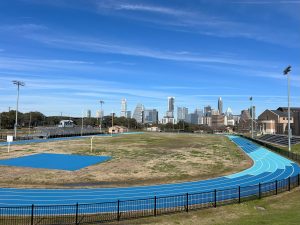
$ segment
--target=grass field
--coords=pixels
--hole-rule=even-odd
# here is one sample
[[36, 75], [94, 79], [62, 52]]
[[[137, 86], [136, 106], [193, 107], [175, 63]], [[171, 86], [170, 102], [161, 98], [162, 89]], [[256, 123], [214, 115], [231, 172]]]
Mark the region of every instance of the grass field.
[[[296, 188], [290, 192], [286, 192], [279, 195], [251, 201], [243, 203], [195, 211], [187, 213], [186, 212], [161, 216], [141, 219], [136, 220], [122, 221], [122, 225], [201, 225], [251, 225], [255, 224], [260, 225], [266, 224], [267, 225], [298, 225], [300, 220], [300, 188]], [[120, 223], [111, 223], [111, 225], [118, 224]]]
[[159, 183], [174, 182], [202, 179], [228, 174], [243, 170], [251, 166], [251, 160], [246, 156], [227, 138], [223, 136], [184, 134], [146, 133], [145, 134], [123, 135], [115, 137], [98, 137], [94, 139], [94, 152], [90, 152], [90, 138], [65, 141], [53, 142], [34, 144], [12, 146], [12, 151], [8, 154], [5, 147], [0, 147], [0, 159], [10, 158], [42, 152], [48, 152], [90, 155], [103, 155], [112, 156], [112, 160], [76, 171], [66, 171], [13, 167], [1, 166], [0, 183], [0, 187], [69, 187], [112, 186], [143, 185]]

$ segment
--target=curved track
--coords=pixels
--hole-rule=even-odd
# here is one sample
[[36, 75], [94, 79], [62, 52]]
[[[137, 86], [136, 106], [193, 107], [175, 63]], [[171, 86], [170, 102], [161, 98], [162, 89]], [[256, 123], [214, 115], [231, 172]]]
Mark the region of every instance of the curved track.
[[198, 193], [209, 192], [215, 190], [223, 190], [232, 188], [249, 186], [283, 179], [300, 174], [300, 167], [295, 163], [243, 138], [235, 136], [227, 136], [231, 140], [241, 148], [254, 162], [252, 167], [241, 172], [227, 176], [207, 180], [170, 184], [147, 186], [120, 188], [106, 188], [84, 189], [22, 189], [0, 188], [0, 206], [18, 206], [34, 204], [37, 205], [48, 205], [86, 203], [93, 203], [112, 202], [118, 200], [130, 200], [151, 198], [154, 196], [161, 197], [166, 196], [181, 195], [187, 193]]

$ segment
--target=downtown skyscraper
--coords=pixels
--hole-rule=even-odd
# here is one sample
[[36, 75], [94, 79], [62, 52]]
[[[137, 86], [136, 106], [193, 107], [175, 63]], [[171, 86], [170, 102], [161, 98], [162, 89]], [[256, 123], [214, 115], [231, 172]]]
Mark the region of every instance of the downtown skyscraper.
[[223, 114], [223, 102], [221, 97], [219, 97], [218, 102], [218, 110], [220, 115]]

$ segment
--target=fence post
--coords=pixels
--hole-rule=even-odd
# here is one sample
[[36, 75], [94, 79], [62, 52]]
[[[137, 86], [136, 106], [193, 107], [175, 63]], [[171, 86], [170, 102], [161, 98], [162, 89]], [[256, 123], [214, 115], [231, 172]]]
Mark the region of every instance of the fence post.
[[241, 203], [241, 189], [239, 185], [238, 188], [238, 203]]
[[259, 200], [261, 197], [261, 183], [259, 183]]
[[75, 222], [76, 220], [75, 224], [78, 225], [79, 224], [78, 221], [78, 213], [79, 205], [77, 201], [76, 206], [76, 213]]
[[154, 200], [154, 216], [158, 215], [157, 214], [157, 198], [155, 195]]
[[291, 189], [291, 177], [289, 177], [288, 180], [288, 191], [292, 190]]
[[216, 209], [217, 205], [217, 191], [215, 188], [214, 193], [214, 206]]
[[120, 200], [118, 200], [117, 203], [117, 220], [120, 221]]
[[277, 179], [275, 185], [276, 183], [276, 196], [278, 193], [278, 182]]
[[34, 204], [32, 204], [31, 211], [31, 225], [34, 225]]
[[190, 211], [189, 210], [189, 195], [190, 194], [186, 193], [186, 212]]

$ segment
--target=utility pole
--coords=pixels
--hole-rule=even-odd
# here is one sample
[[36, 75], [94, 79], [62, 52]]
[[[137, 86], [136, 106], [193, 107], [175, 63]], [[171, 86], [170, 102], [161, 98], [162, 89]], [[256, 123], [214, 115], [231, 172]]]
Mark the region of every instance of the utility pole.
[[290, 78], [289, 73], [291, 70], [291, 66], [289, 65], [283, 72], [284, 75], [287, 75], [287, 79], [288, 93], [288, 150], [291, 151], [291, 134], [292, 134], [290, 126]]
[[102, 100], [98, 101], [100, 102], [100, 132], [102, 132], [102, 121], [103, 117], [102, 119], [103, 115], [102, 106], [104, 103], [104, 101]]
[[18, 119], [18, 110], [19, 98], [19, 94], [20, 86], [25, 86], [25, 83], [21, 81], [13, 80], [15, 81], [12, 81], [14, 85], [17, 85], [17, 96], [16, 111], [16, 116], [14, 128], [14, 133], [15, 141], [17, 137], [17, 133]]
[[250, 108], [251, 115], [251, 136], [253, 140], [253, 105], [252, 101], [253, 99], [251, 95], [250, 99], [251, 103], [251, 110]]

